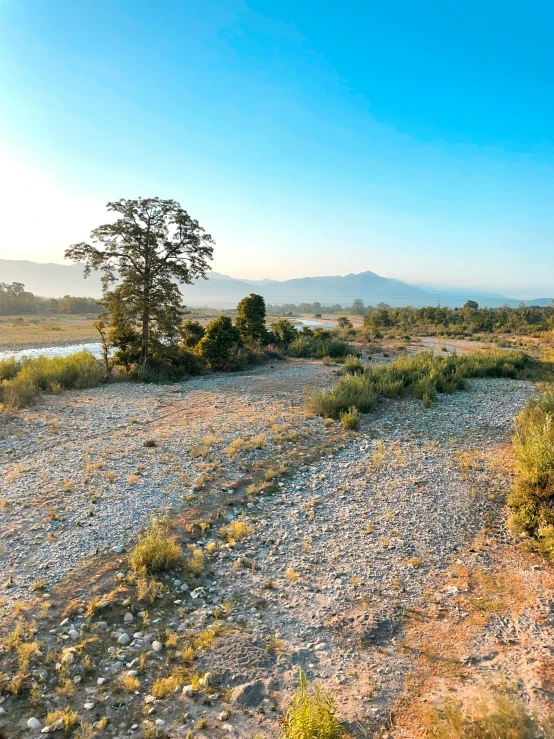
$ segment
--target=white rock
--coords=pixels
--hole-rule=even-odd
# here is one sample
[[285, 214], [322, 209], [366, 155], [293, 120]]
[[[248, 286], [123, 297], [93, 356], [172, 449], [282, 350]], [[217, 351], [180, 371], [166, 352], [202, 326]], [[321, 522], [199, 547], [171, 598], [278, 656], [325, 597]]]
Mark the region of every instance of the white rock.
[[152, 649], [157, 652], [160, 652], [163, 648], [163, 646], [159, 641], [155, 640], [152, 643]]
[[182, 692], [185, 696], [192, 697], [194, 694], [194, 690], [191, 684], [183, 687]]
[[27, 722], [27, 727], [31, 729], [37, 729], [41, 727], [42, 725], [40, 721], [35, 717], [30, 717]]
[[72, 664], [74, 661], [74, 656], [73, 652], [67, 652], [61, 660], [62, 664]]
[[92, 710], [94, 707], [94, 703], [92, 702], [88, 702], [84, 704], [84, 709], [87, 710]]
[[131, 623], [134, 619], [133, 614], [129, 612], [126, 612], [124, 616], [124, 622], [127, 623]]
[[99, 686], [104, 684], [105, 682], [106, 684], [107, 679], [103, 677], [101, 677], [97, 679], [97, 683]]
[[68, 633], [71, 638], [74, 639], [74, 640], [79, 638], [79, 633], [77, 630], [73, 629], [68, 632]]
[[124, 645], [128, 645], [131, 640], [128, 634], [124, 633], [117, 640], [119, 644]]
[[162, 719], [156, 719], [155, 724], [158, 726], [163, 726], [165, 725], [165, 721]]

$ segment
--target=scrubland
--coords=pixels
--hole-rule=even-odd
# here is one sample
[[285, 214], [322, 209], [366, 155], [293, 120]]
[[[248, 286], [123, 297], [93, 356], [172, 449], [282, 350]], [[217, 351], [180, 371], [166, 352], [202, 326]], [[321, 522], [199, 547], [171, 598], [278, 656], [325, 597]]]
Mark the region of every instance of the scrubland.
[[551, 617], [552, 566], [553, 396], [542, 386], [549, 373], [526, 353], [506, 351], [466, 353], [466, 344], [452, 340], [448, 350], [423, 351], [411, 342], [375, 340], [351, 344], [335, 358], [272, 358], [234, 373], [211, 373], [173, 384], [101, 383], [95, 364], [83, 356], [67, 364], [4, 368], [4, 380], [31, 383], [35, 395], [1, 417], [0, 543], [3, 575], [0, 623], [0, 726], [8, 737], [249, 737], [514, 737], [549, 736], [549, 710], [554, 693], [554, 624]]

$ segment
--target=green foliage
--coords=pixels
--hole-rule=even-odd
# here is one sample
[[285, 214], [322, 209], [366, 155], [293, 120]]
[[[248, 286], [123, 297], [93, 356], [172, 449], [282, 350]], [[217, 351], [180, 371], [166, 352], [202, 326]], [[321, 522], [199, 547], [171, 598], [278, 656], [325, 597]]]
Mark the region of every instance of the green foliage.
[[542, 722], [527, 713], [525, 706], [519, 697], [497, 694], [491, 702], [481, 701], [474, 705], [461, 708], [453, 702], [447, 703], [441, 712], [435, 710], [431, 715], [430, 728], [428, 735], [437, 739], [535, 739], [539, 737], [550, 739], [554, 736], [551, 722]]
[[360, 424], [361, 415], [359, 411], [356, 407], [353, 406], [347, 410], [340, 413], [340, 419], [342, 424], [345, 429], [350, 430], [359, 430]]
[[292, 324], [287, 319], [281, 319], [272, 324], [271, 328], [273, 341], [282, 348], [286, 347], [297, 337], [298, 333]]
[[61, 298], [46, 298], [35, 295], [25, 290], [24, 284], [15, 282], [10, 284], [0, 282], [0, 315], [43, 314], [61, 313], [72, 314], [95, 313], [98, 309], [98, 301], [92, 298], [65, 296]]
[[120, 284], [117, 290], [122, 303], [126, 329], [138, 327], [140, 346], [139, 364], [144, 371], [148, 366], [152, 345], [158, 343], [158, 354], [163, 346], [178, 342], [183, 312], [182, 296], [178, 284], [190, 284], [196, 278], [205, 276], [213, 253], [213, 239], [177, 202], [158, 198], [139, 198], [134, 200], [123, 199], [108, 203], [107, 209], [117, 214], [116, 220], [92, 230], [91, 239], [94, 244], [101, 244], [102, 248], [83, 242], [73, 245], [66, 250], [65, 257], [84, 264], [85, 277], [93, 270], [102, 270], [105, 292], [119, 278]]
[[426, 406], [431, 404], [437, 393], [451, 393], [464, 387], [466, 377], [514, 377], [527, 365], [528, 357], [524, 352], [502, 352], [497, 350], [488, 353], [476, 352], [461, 355], [435, 356], [429, 351], [399, 358], [391, 363], [367, 366], [362, 374], [344, 377], [329, 391], [319, 392], [307, 391], [306, 402], [309, 409], [321, 415], [337, 418], [342, 411], [346, 411], [353, 406], [363, 413], [373, 410], [379, 397], [394, 398], [406, 393], [423, 400]]
[[348, 343], [334, 339], [326, 338], [319, 338], [315, 332], [313, 336], [296, 333], [296, 337], [288, 346], [285, 351], [289, 356], [298, 357], [317, 357], [321, 358], [327, 356], [334, 358], [341, 358], [349, 356], [352, 351], [352, 347]]
[[182, 340], [185, 347], [191, 349], [196, 348], [199, 342], [205, 335], [205, 328], [197, 321], [188, 320], [183, 322], [181, 332]]
[[301, 670], [300, 675], [300, 684], [297, 692], [294, 697], [292, 706], [288, 710], [281, 724], [281, 739], [341, 739], [344, 735], [344, 729], [336, 718], [333, 700], [322, 692], [317, 686], [311, 690], [308, 689], [306, 677]]
[[363, 373], [364, 369], [359, 357], [355, 355], [348, 355], [345, 360], [343, 364], [343, 371], [347, 374], [359, 374]]
[[27, 405], [33, 401], [39, 391], [58, 392], [64, 389], [82, 389], [96, 386], [102, 378], [103, 372], [101, 364], [88, 352], [83, 351], [64, 357], [55, 357], [49, 358], [42, 356], [35, 358], [24, 358], [20, 360], [9, 359], [0, 361], [0, 401], [7, 410], [13, 410]]
[[233, 361], [233, 351], [240, 345], [240, 334], [228, 316], [220, 316], [206, 325], [205, 335], [198, 344], [198, 351], [210, 368], [223, 370], [231, 368]]
[[239, 302], [237, 306], [237, 313], [236, 326], [245, 342], [256, 342], [264, 345], [268, 340], [268, 334], [265, 321], [266, 317], [266, 310], [265, 301], [262, 296], [255, 294], [250, 294]]
[[350, 328], [354, 327], [351, 321], [345, 316], [342, 316], [337, 319], [337, 326], [342, 329]]
[[513, 440], [513, 447], [518, 473], [515, 485], [507, 503], [514, 510], [509, 519], [509, 526], [516, 533], [531, 537], [539, 551], [554, 559], [554, 508], [552, 504], [554, 500], [554, 394], [548, 391], [541, 398], [530, 403], [517, 419]]

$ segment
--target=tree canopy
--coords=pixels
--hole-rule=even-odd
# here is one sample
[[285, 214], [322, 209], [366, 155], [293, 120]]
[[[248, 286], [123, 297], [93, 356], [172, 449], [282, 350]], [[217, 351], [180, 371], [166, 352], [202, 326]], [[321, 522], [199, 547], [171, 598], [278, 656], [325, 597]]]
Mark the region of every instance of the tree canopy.
[[140, 350], [139, 364], [144, 370], [147, 366], [153, 343], [157, 344], [158, 351], [179, 340], [183, 306], [179, 284], [191, 284], [195, 279], [206, 276], [213, 253], [214, 240], [176, 201], [157, 198], [123, 199], [106, 204], [108, 211], [118, 214], [115, 221], [98, 227], [91, 232], [91, 243], [83, 242], [71, 245], [65, 252], [66, 258], [83, 263], [85, 277], [95, 270], [102, 270], [104, 289], [107, 294], [114, 282], [119, 282], [119, 316], [124, 315], [128, 318], [130, 331], [138, 327]]

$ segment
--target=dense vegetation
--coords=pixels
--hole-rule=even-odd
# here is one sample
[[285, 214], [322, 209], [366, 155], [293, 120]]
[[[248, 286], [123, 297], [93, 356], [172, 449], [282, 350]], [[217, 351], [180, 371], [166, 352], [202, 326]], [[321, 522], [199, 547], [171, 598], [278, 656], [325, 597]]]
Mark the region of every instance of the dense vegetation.
[[509, 500], [513, 512], [509, 521], [511, 528], [517, 533], [531, 538], [539, 551], [554, 558], [554, 508], [552, 504], [554, 500], [554, 392], [545, 392], [542, 397], [530, 403], [518, 417], [513, 440], [513, 446], [517, 467], [517, 481]]
[[97, 386], [103, 375], [100, 363], [88, 352], [80, 352], [66, 357], [58, 357], [48, 358], [44, 357], [16, 359], [6, 359], [0, 361], [0, 403], [6, 408], [11, 410], [27, 405], [32, 402], [40, 390], [56, 394], [61, 392], [65, 389], [80, 389]]
[[283, 319], [268, 330], [265, 321], [265, 305], [262, 297], [253, 294], [240, 301], [236, 325], [229, 316], [219, 316], [204, 326], [190, 319], [176, 326], [174, 334], [163, 342], [154, 341], [150, 343], [149, 366], [145, 369], [141, 362], [141, 343], [135, 326], [127, 322], [124, 305], [119, 298], [119, 289], [109, 292], [107, 303], [108, 312], [95, 325], [101, 338], [102, 360], [98, 361], [89, 353], [83, 352], [66, 357], [0, 360], [0, 402], [5, 409], [12, 410], [25, 406], [32, 402], [40, 391], [58, 393], [65, 389], [91, 387], [98, 384], [102, 378], [114, 377], [150, 381], [172, 381], [199, 374], [208, 370], [227, 371], [237, 370], [284, 354], [297, 357], [332, 357], [339, 362], [353, 351], [348, 343], [331, 338], [330, 332], [305, 328], [299, 333], [291, 323]]
[[363, 367], [352, 363], [352, 374], [347, 374], [330, 390], [319, 392], [311, 390], [306, 393], [306, 403], [310, 410], [325, 417], [338, 418], [343, 413], [356, 409], [361, 413], [366, 413], [374, 409], [380, 398], [395, 398], [405, 394], [422, 399], [425, 406], [430, 406], [438, 393], [451, 393], [464, 387], [466, 377], [514, 377], [527, 365], [528, 357], [524, 352], [495, 350], [487, 353], [475, 352], [462, 355], [437, 356], [428, 351], [413, 355], [400, 357], [390, 363]]
[[25, 290], [25, 285], [15, 282], [10, 284], [0, 282], [0, 315], [6, 316], [13, 315], [37, 315], [62, 313], [69, 314], [75, 314], [94, 313], [98, 311], [99, 301], [93, 298], [75, 297], [67, 295], [62, 298], [47, 298], [38, 296]]
[[426, 307], [422, 308], [405, 307], [401, 308], [382, 307], [368, 310], [364, 319], [364, 327], [373, 332], [400, 334], [423, 333], [428, 335], [465, 336], [482, 333], [511, 333], [536, 335], [554, 328], [554, 306], [543, 307], [522, 305], [517, 308], [502, 307], [498, 308], [481, 308], [473, 301], [468, 301], [463, 308]]
[[[431, 306], [416, 308], [410, 306], [394, 308], [382, 303], [375, 306], [365, 306], [362, 300], [355, 300], [352, 306], [344, 308], [339, 305], [324, 306], [319, 303], [285, 304], [281, 306], [268, 305], [268, 312], [272, 315], [292, 316], [297, 315], [344, 315], [337, 320], [339, 329], [349, 330], [351, 337], [369, 338], [374, 337], [379, 338], [383, 335], [402, 336], [415, 334], [424, 335], [436, 335], [464, 337], [479, 334], [530, 334], [535, 336], [554, 329], [554, 306], [528, 306], [522, 303], [516, 308], [505, 306], [494, 308], [480, 308], [475, 301], [467, 301], [463, 307], [458, 308], [436, 307]], [[355, 329], [347, 316], [363, 316], [363, 329]]]

